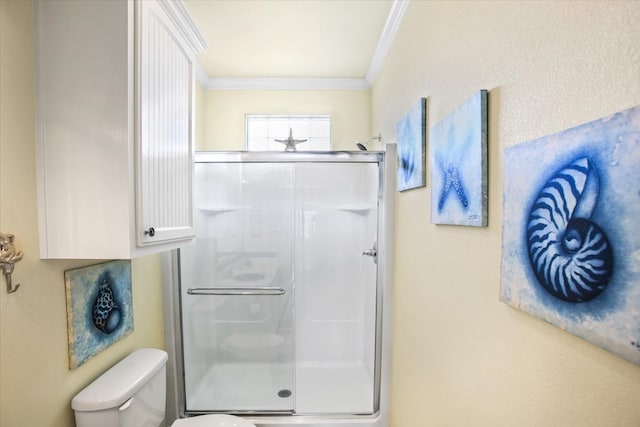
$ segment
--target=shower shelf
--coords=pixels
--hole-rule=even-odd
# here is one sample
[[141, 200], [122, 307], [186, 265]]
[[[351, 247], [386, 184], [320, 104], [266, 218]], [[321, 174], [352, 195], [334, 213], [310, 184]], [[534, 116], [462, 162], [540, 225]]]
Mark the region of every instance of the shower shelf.
[[246, 208], [245, 206], [198, 206], [198, 210], [211, 215], [217, 215], [222, 213], [235, 211]]
[[335, 207], [335, 209], [354, 213], [362, 215], [366, 214], [374, 208], [373, 206], [363, 205], [342, 205], [344, 206], [339, 206]]
[[365, 215], [372, 210], [376, 208], [375, 206], [363, 204], [345, 204], [341, 205], [309, 205], [305, 206], [305, 210], [321, 209], [328, 210], [337, 210], [344, 211], [361, 215]]

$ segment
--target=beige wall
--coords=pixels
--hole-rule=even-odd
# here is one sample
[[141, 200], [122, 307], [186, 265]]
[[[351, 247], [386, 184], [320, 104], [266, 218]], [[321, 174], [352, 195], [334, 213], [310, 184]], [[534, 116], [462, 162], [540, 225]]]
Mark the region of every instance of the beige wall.
[[205, 90], [204, 140], [196, 141], [196, 150], [210, 150], [233, 151], [246, 149], [245, 130], [245, 114], [312, 114], [331, 115], [332, 150], [356, 150], [355, 141], [362, 141], [370, 138], [370, 93], [366, 91], [333, 91], [329, 90], [307, 91], [272, 90]]
[[134, 260], [132, 265], [134, 332], [73, 371], [68, 369], [67, 333], [64, 270], [97, 263], [93, 261], [39, 261], [36, 183], [33, 23], [33, 7], [31, 1], [14, 1], [0, 0], [0, 232], [15, 234], [17, 248], [24, 252], [24, 259], [16, 264], [13, 280], [23, 285], [15, 294], [6, 294], [4, 278], [0, 280], [0, 427], [74, 426], [70, 401], [77, 392], [101, 373], [133, 350], [142, 347], [164, 347], [160, 256], [155, 256]]
[[640, 368], [583, 340], [499, 302], [503, 148], [608, 115], [640, 103], [640, 2], [515, 2], [411, 1], [372, 94], [372, 121], [375, 132], [394, 136], [397, 121], [421, 97], [428, 97], [428, 127], [432, 126], [481, 88], [489, 89], [489, 227], [481, 228], [430, 225], [430, 187], [396, 194], [396, 242], [392, 366], [392, 426], [475, 427], [525, 426], [640, 427]]
[[205, 140], [205, 114], [206, 110], [205, 105], [205, 91], [199, 82], [195, 84], [195, 106], [194, 129], [194, 138], [196, 147], [201, 147]]

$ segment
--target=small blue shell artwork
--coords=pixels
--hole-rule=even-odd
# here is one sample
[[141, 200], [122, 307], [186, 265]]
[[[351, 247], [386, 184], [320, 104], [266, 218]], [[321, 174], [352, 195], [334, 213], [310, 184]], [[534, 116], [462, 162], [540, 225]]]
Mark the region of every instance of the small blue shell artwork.
[[109, 334], [115, 332], [120, 325], [122, 320], [121, 311], [114, 295], [112, 279], [107, 272], [99, 280], [99, 289], [93, 305], [92, 317], [94, 326], [104, 333]]
[[397, 123], [397, 154], [398, 158], [397, 185], [398, 191], [403, 191], [415, 188], [424, 187], [426, 184], [425, 162], [426, 154], [426, 98], [421, 98], [403, 118]]
[[533, 315], [601, 347], [640, 366], [640, 238], [640, 151], [640, 106], [536, 140], [505, 148], [503, 211], [503, 232], [500, 299], [504, 302]]
[[119, 260], [91, 266], [65, 271], [70, 369], [74, 369], [83, 364], [89, 359], [133, 331], [133, 321], [131, 287], [131, 261]]
[[435, 224], [444, 224], [482, 227], [487, 225], [487, 90], [480, 90], [458, 108], [430, 129], [431, 207], [431, 222]]

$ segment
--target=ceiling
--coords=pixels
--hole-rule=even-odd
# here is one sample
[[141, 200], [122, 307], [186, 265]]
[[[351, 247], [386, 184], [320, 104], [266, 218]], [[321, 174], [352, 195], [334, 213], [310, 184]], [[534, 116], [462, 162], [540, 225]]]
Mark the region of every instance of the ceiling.
[[387, 39], [391, 28], [395, 32], [393, 22], [397, 0], [184, 0], [184, 4], [208, 46], [197, 58], [209, 80], [252, 79], [366, 79], [379, 59]]

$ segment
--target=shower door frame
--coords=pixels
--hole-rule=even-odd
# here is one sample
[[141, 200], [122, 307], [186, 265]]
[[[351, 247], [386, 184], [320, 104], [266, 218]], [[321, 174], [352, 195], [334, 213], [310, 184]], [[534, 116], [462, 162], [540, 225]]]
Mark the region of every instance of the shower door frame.
[[[374, 414], [335, 414], [301, 415], [294, 413], [267, 414], [263, 411], [227, 412], [245, 417], [259, 426], [286, 426], [291, 418], [295, 418], [295, 425], [314, 426], [329, 418], [339, 421], [335, 426], [370, 426], [383, 427], [388, 425], [390, 349], [391, 313], [391, 276], [393, 217], [393, 201], [395, 190], [395, 161], [385, 161], [385, 157], [395, 160], [395, 144], [389, 144], [386, 152], [373, 151], [291, 152], [195, 152], [194, 163], [378, 163], [378, 210], [377, 233], [375, 350], [373, 404]], [[166, 348], [169, 355], [167, 366], [167, 422], [186, 416], [185, 381], [181, 316], [179, 249], [163, 254], [163, 268]], [[203, 412], [204, 413], [225, 413], [219, 411]], [[189, 415], [201, 414], [190, 411]], [[370, 423], [362, 424], [368, 419]]]

